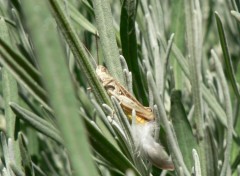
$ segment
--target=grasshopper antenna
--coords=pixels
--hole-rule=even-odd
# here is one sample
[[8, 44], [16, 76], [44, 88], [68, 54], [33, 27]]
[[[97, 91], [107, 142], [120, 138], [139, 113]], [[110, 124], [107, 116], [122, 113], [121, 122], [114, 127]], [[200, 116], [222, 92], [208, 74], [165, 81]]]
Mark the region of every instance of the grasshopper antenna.
[[86, 47], [85, 45], [84, 47], [88, 54], [91, 58], [91, 62], [94, 66], [95, 70], [96, 68], [99, 64], [99, 59], [98, 44], [98, 38], [99, 36], [97, 32], [95, 34], [95, 38], [97, 53], [97, 63], [96, 61], [93, 57], [89, 51]]
[[99, 65], [99, 53], [98, 50], [99, 52], [98, 47], [98, 37], [99, 37], [96, 32], [95, 37], [96, 46], [97, 54], [97, 65]]
[[94, 67], [95, 68], [96, 68], [98, 64], [97, 63], [96, 61], [90, 52], [85, 45], [82, 46], [86, 49], [85, 50], [90, 57], [92, 59], [90, 60], [92, 64]]

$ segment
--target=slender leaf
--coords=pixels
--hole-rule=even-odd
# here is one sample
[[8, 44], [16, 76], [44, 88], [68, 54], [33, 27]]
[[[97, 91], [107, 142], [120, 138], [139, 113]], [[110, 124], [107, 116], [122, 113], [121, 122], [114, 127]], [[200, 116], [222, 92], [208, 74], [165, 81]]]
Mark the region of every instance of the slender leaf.
[[225, 34], [221, 20], [219, 15], [216, 11], [215, 13], [215, 17], [217, 24], [219, 36], [222, 49], [225, 63], [227, 73], [229, 78], [235, 94], [239, 101], [240, 99], [240, 94], [238, 89], [236, 80], [234, 75], [234, 71], [233, 69], [231, 57], [229, 51], [227, 42]]
[[230, 96], [227, 82], [224, 74], [223, 69], [220, 62], [217, 57], [217, 56], [213, 50], [211, 50], [211, 53], [214, 59], [216, 66], [216, 70], [218, 74], [223, 90], [224, 99], [226, 103], [226, 108], [225, 106], [227, 118], [227, 124], [228, 126], [226, 136], [226, 148], [224, 154], [224, 159], [223, 164], [220, 175], [221, 176], [227, 175], [228, 171], [229, 164], [231, 151], [232, 147], [233, 131], [233, 118], [231, 100]]
[[[220, 122], [226, 127], [227, 127], [226, 116], [226, 114], [221, 106], [217, 100], [213, 95], [203, 83], [201, 83], [202, 94], [203, 98], [206, 102], [216, 114]], [[181, 52], [176, 46], [174, 44], [172, 49], [174, 54], [175, 55], [179, 65], [180, 65], [182, 70], [189, 79], [190, 73], [189, 74], [188, 64], [186, 63], [186, 59], [183, 56]]]
[[22, 72], [27, 72], [28, 74], [29, 75], [25, 74], [25, 75], [29, 76], [29, 80], [30, 78], [32, 79], [38, 84], [41, 86], [41, 76], [39, 72], [32, 64], [28, 62], [26, 58], [23, 56], [17, 51], [13, 49], [13, 47], [2, 38], [0, 41], [1, 46], [4, 52], [5, 50], [13, 59], [8, 61], [14, 65], [18, 66]]
[[17, 104], [11, 101], [10, 106], [14, 112], [17, 116], [19, 118], [20, 118], [29, 124], [38, 131], [44, 134], [52, 139], [57, 142], [61, 144], [63, 144], [63, 141], [61, 136], [60, 135], [58, 130], [46, 121], [40, 117], [29, 111], [23, 108]]
[[233, 10], [231, 12], [232, 16], [234, 16], [240, 23], [240, 13]]
[[[86, 136], [83, 120], [79, 118], [78, 111], [78, 105], [73, 85], [64, 55], [57, 31], [53, 22], [48, 18], [51, 18], [49, 11], [42, 11], [41, 9], [48, 8], [47, 4], [43, 1], [34, 2], [30, 0], [23, 0], [23, 8], [26, 15], [28, 28], [31, 29], [31, 35], [33, 43], [35, 47], [40, 69], [43, 76], [43, 82], [46, 87], [48, 94], [50, 103], [56, 116], [56, 120], [68, 152], [71, 163], [74, 170], [74, 175], [89, 175], [96, 176], [97, 172], [92, 160], [89, 144]], [[60, 10], [60, 8], [56, 1], [51, 1], [52, 8], [56, 3]], [[40, 34], [45, 35], [44, 39]], [[50, 47], [44, 47], [50, 44]]]
[[201, 84], [202, 54], [202, 49], [203, 47], [202, 42], [203, 38], [202, 33], [202, 12], [200, 8], [200, 0], [193, 1], [185, 0], [184, 3], [185, 11], [187, 40], [188, 58], [190, 78], [191, 85], [191, 89], [194, 107], [194, 118], [193, 120], [196, 127], [196, 135], [198, 142], [199, 146], [198, 151], [201, 164], [201, 173], [205, 176], [207, 172], [206, 167], [207, 166], [206, 159], [207, 155], [205, 149], [208, 145], [204, 137], [204, 133], [205, 129], [204, 126], [204, 122], [202, 100], [203, 99], [202, 95]]
[[[15, 130], [16, 124], [16, 119], [15, 115], [12, 111], [9, 105], [9, 102], [12, 101], [18, 101], [18, 93], [17, 82], [7, 69], [3, 68], [2, 69], [2, 77], [3, 89], [3, 96], [5, 103], [5, 109], [4, 107], [5, 112], [6, 126], [6, 133], [7, 137], [12, 139], [14, 144], [14, 161], [13, 161], [19, 168], [21, 165], [21, 159], [19, 150], [18, 141], [16, 137], [15, 139], [15, 134], [16, 128]], [[2, 19], [0, 19], [0, 27], [1, 25], [0, 32], [0, 38], [1, 38], [7, 42], [10, 43], [10, 37], [9, 35], [7, 26], [4, 20]]]
[[[11, 101], [17, 101], [18, 97], [17, 83], [9, 72], [4, 68], [2, 69], [3, 79], [3, 96], [5, 103], [5, 112], [6, 122], [7, 128], [6, 126], [7, 132], [7, 136], [13, 138], [14, 138], [15, 124], [15, 116], [13, 112], [11, 110], [8, 104]], [[1, 38], [9, 43], [10, 43], [10, 39], [8, 34], [8, 30], [5, 22], [1, 17], [0, 22], [0, 27], [1, 25], [0, 32], [0, 38]]]
[[141, 97], [143, 104], [146, 104], [147, 102], [146, 96], [144, 90], [143, 82], [142, 82], [140, 70], [138, 62], [137, 47], [137, 40], [136, 36], [135, 23], [136, 13], [138, 5], [138, 0], [124, 0], [122, 6], [121, 13], [120, 30], [120, 34], [122, 47], [122, 51], [124, 58], [125, 58], [128, 65], [128, 69], [132, 72], [133, 88], [134, 92], [137, 97]]
[[218, 159], [217, 146], [215, 142], [214, 143], [214, 138], [213, 133], [209, 127], [207, 125], [205, 133], [207, 144], [208, 143], [210, 144], [206, 146], [208, 147], [206, 148], [205, 148], [207, 155], [206, 159], [208, 164], [207, 167], [207, 175], [219, 175], [217, 165], [218, 167], [218, 162], [217, 164]]
[[176, 90], [177, 91], [173, 91], [171, 95], [171, 111], [170, 113], [173, 125], [176, 135], [180, 149], [184, 158], [183, 158], [189, 170], [191, 170], [193, 161], [192, 157], [192, 153], [191, 150], [193, 149], [197, 149], [198, 146], [195, 138], [193, 135], [192, 130], [182, 103], [181, 100], [181, 92]]
[[11, 165], [9, 165], [12, 159], [10, 153], [10, 147], [8, 145], [6, 135], [2, 132], [0, 133], [1, 135], [1, 146], [3, 155], [4, 163], [5, 161], [4, 167], [5, 165], [7, 172], [8, 170], [9, 175], [11, 173], [10, 166]]
[[18, 136], [19, 140], [20, 154], [21, 152], [22, 162], [22, 166], [24, 170], [24, 172], [26, 175], [30, 175], [30, 176], [34, 174], [31, 174], [35, 171], [32, 170], [31, 158], [29, 154], [26, 146], [26, 142], [25, 141], [22, 133], [19, 133]]
[[118, 150], [94, 127], [93, 126], [89, 121], [90, 120], [86, 120], [86, 126], [88, 130], [89, 134], [89, 137], [92, 145], [97, 152], [114, 166], [124, 173], [125, 173], [127, 169], [133, 169], [134, 173], [135, 171], [136, 176], [140, 176], [140, 174], [128, 159]]
[[16, 176], [25, 176], [25, 173], [23, 172], [18, 168], [17, 167], [15, 164], [10, 163], [10, 166], [12, 170]]
[[119, 53], [118, 49], [114, 32], [112, 15], [111, 12], [109, 1], [103, 0], [94, 0], [93, 3], [94, 10], [97, 26], [97, 28], [99, 32], [100, 40], [103, 51], [103, 52], [107, 67], [114, 78], [116, 78], [120, 83], [124, 85], [124, 83], [123, 74], [119, 57]]
[[147, 75], [150, 89], [148, 90], [152, 91], [153, 96], [157, 106], [159, 109], [159, 114], [161, 118], [162, 124], [166, 133], [166, 134], [168, 141], [169, 150], [170, 150], [173, 157], [173, 161], [175, 165], [177, 173], [180, 173], [180, 167], [182, 168], [185, 175], [190, 176], [190, 173], [185, 164], [183, 160], [183, 157], [176, 141], [168, 119], [166, 113], [163, 103], [159, 95], [155, 84], [153, 80], [153, 78], [150, 72], [148, 72]]
[[192, 153], [194, 161], [194, 175], [197, 176], [201, 176], [201, 170], [199, 157], [196, 150], [194, 149], [193, 148]]
[[48, 0], [51, 6], [53, 13], [53, 14], [60, 29], [64, 37], [70, 48], [78, 63], [81, 68], [82, 73], [86, 76], [88, 82], [93, 91], [94, 94], [99, 102], [103, 103], [103, 102], [109, 105], [111, 105], [111, 104], [110, 100], [102, 86], [101, 86], [99, 81], [92, 66], [89, 58], [82, 43], [80, 42], [78, 37], [76, 33], [71, 25], [67, 16], [64, 12], [59, 3], [57, 0]]
[[[186, 30], [184, 14], [184, 0], [180, 0], [173, 3], [171, 14], [172, 12], [172, 24], [174, 25], [171, 25], [172, 30], [171, 30], [175, 35], [174, 40], [176, 44], [176, 46], [180, 49], [182, 53], [185, 53], [185, 30]], [[173, 67], [175, 80], [175, 85], [176, 89], [181, 89], [183, 86], [183, 75], [181, 71], [181, 67], [178, 64], [176, 59], [172, 58]], [[175, 57], [177, 56], [173, 56], [171, 57]]]
[[36, 75], [39, 80], [39, 75], [38, 71], [37, 71], [32, 68], [26, 63], [23, 66], [22, 61], [24, 62], [24, 59], [19, 54], [12, 50], [10, 46], [5, 41], [0, 38], [0, 56], [1, 54], [0, 60], [1, 64], [2, 64], [9, 70], [16, 80], [20, 83], [41, 103], [47, 108], [49, 109], [49, 107], [46, 102], [46, 93], [44, 89], [30, 76], [31, 74]]
[[79, 12], [77, 10], [73, 5], [69, 3], [68, 6], [69, 4], [69, 9], [71, 14], [70, 15], [73, 21], [74, 21], [88, 31], [95, 35], [97, 34], [98, 35], [96, 27], [91, 23]]

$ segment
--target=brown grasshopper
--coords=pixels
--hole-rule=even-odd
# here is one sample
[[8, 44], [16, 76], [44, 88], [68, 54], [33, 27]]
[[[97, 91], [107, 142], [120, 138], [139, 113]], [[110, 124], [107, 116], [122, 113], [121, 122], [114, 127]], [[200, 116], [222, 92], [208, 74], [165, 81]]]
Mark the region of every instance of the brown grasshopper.
[[[133, 108], [136, 112], [136, 124], [141, 124], [137, 126], [140, 127], [140, 131], [143, 132], [141, 126], [146, 126], [150, 124], [151, 125], [150, 121], [154, 121], [154, 115], [152, 109], [149, 107], [145, 107], [135, 98], [116, 80], [109, 74], [107, 69], [103, 66], [100, 65], [96, 67], [96, 72], [100, 80], [107, 92], [109, 96], [113, 96], [116, 97], [127, 116], [131, 119], [132, 115]], [[151, 162], [151, 163], [160, 168], [170, 170], [174, 170], [174, 166], [171, 159], [168, 155], [164, 149], [159, 143], [155, 142], [151, 135], [151, 134], [147, 137], [148, 139], [143, 141], [141, 147], [143, 151], [148, 158]], [[143, 134], [139, 134], [141, 139]]]
[[134, 109], [136, 112], [136, 122], [141, 124], [154, 120], [153, 110], [149, 107], [145, 107], [135, 98], [117, 81], [109, 74], [107, 69], [104, 66], [100, 65], [96, 67], [96, 72], [100, 80], [107, 92], [109, 96], [113, 96], [117, 98], [118, 102], [119, 101], [122, 108], [129, 118], [131, 119], [132, 110]]

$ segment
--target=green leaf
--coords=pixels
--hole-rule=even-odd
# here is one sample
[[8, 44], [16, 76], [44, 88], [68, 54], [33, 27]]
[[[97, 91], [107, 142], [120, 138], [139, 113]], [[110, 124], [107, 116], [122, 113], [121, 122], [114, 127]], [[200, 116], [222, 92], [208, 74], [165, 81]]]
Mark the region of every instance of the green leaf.
[[72, 52], [76, 59], [76, 60], [80, 67], [82, 72], [86, 77], [89, 84], [92, 89], [94, 94], [99, 102], [104, 103], [111, 105], [111, 102], [104, 89], [101, 85], [99, 81], [91, 64], [90, 59], [92, 58], [89, 58], [83, 45], [80, 41], [69, 20], [67, 16], [64, 12], [59, 3], [57, 0], [48, 0], [52, 9], [53, 14], [60, 29], [64, 37]]
[[123, 74], [119, 57], [119, 53], [118, 49], [114, 32], [113, 21], [109, 1], [103, 0], [95, 0], [91, 3], [93, 3], [94, 10], [97, 26], [98, 32], [99, 30], [100, 41], [103, 51], [103, 52], [107, 67], [112, 76], [117, 79], [120, 83], [124, 85], [124, 83]]
[[185, 110], [181, 101], [182, 97], [181, 96], [181, 92], [177, 90], [174, 90], [171, 94], [171, 109], [170, 114], [172, 121], [173, 125], [181, 152], [184, 157], [183, 158], [189, 170], [191, 170], [193, 162], [192, 155], [192, 149], [197, 149], [198, 147], [195, 137], [193, 135], [191, 127], [186, 114]]
[[198, 154], [196, 150], [194, 149], [193, 148], [192, 153], [194, 161], [194, 174], [193, 175], [197, 176], [201, 176], [202, 175], [201, 172], [200, 162]]
[[20, 170], [14, 163], [11, 163], [10, 166], [12, 170], [16, 176], [25, 176], [25, 173]]
[[229, 165], [231, 152], [232, 148], [233, 136], [233, 116], [231, 100], [228, 86], [227, 82], [221, 63], [217, 57], [217, 56], [213, 50], [210, 51], [215, 62], [215, 64], [216, 72], [219, 78], [222, 89], [223, 94], [225, 103], [225, 108], [227, 119], [226, 137], [225, 138], [226, 144], [224, 153], [224, 157], [223, 164], [221, 170], [220, 176], [224, 176], [228, 173], [228, 169]]
[[70, 16], [72, 19], [74, 21], [86, 30], [90, 32], [95, 35], [97, 34], [98, 35], [96, 27], [85, 18], [81, 13], [77, 11], [76, 7], [75, 7], [71, 4], [69, 2], [68, 6], [69, 4], [69, 9], [71, 14], [70, 15]]
[[[15, 155], [14, 161], [16, 165], [16, 167], [20, 167], [21, 165], [21, 159], [18, 145], [18, 141], [16, 137], [15, 139], [15, 134], [16, 128], [15, 130], [16, 123], [16, 119], [15, 115], [12, 111], [9, 105], [9, 102], [12, 101], [18, 101], [18, 89], [16, 80], [14, 78], [7, 69], [3, 67], [2, 70], [2, 80], [3, 98], [5, 103], [4, 112], [5, 110], [6, 128], [6, 133], [7, 137], [12, 139], [13, 140], [14, 150], [14, 157]], [[8, 29], [6, 24], [4, 20], [0, 17], [0, 38], [1, 38], [7, 42], [10, 43], [10, 37], [8, 33]]]
[[[15, 22], [17, 31], [18, 31], [17, 34], [20, 40], [19, 42], [20, 42], [19, 46], [22, 51], [22, 53], [27, 55], [27, 57], [31, 57], [28, 59], [31, 60], [34, 65], [35, 63], [34, 49], [33, 49], [28, 37], [28, 34], [23, 25], [22, 18], [20, 16], [19, 11], [15, 11], [17, 10], [13, 8], [11, 11]], [[33, 73], [33, 78], [37, 78], [39, 77], [34, 74]], [[29, 67], [33, 66], [30, 64], [28, 64]], [[22, 61], [20, 60], [19, 60], [20, 62]], [[38, 80], [39, 82], [39, 79]]]
[[159, 110], [159, 114], [161, 118], [162, 126], [163, 126], [166, 133], [166, 136], [168, 140], [168, 146], [172, 156], [176, 171], [178, 174], [182, 171], [185, 175], [190, 176], [190, 173], [185, 163], [184, 162], [183, 157], [175, 139], [175, 137], [173, 131], [171, 127], [171, 124], [168, 119], [167, 116], [164, 105], [157, 89], [152, 76], [150, 72], [147, 72], [147, 75], [149, 87], [149, 92], [150, 90], [152, 94], [155, 102]]
[[[48, 94], [49, 101], [52, 106], [61, 135], [64, 141], [65, 146], [67, 149], [74, 173], [73, 175], [91, 175], [93, 176], [98, 175], [91, 156], [90, 146], [88, 142], [83, 123], [83, 119], [79, 118], [78, 110], [79, 110], [78, 104], [73, 84], [63, 51], [62, 45], [60, 44], [59, 35], [54, 23], [51, 19], [51, 15], [45, 2], [46, 1], [38, 1], [34, 2], [30, 0], [24, 0], [22, 3], [24, 12], [26, 16], [27, 25], [31, 32], [32, 41], [34, 46], [43, 80], [43, 82], [46, 87]], [[59, 12], [60, 8], [59, 4], [53, 0], [49, 2], [54, 12]], [[71, 35], [74, 39], [78, 41], [77, 37], [72, 35], [73, 29], [68, 26], [69, 29], [67, 33]], [[65, 16], [61, 10], [61, 15]], [[80, 54], [80, 51], [74, 52]], [[70, 25], [68, 23], [64, 25]], [[59, 29], [62, 29], [61, 25]]]
[[185, 16], [186, 25], [187, 43], [187, 47], [188, 55], [187, 59], [189, 68], [189, 80], [191, 84], [192, 101], [194, 106], [194, 116], [193, 121], [196, 128], [196, 135], [198, 142], [199, 147], [198, 152], [201, 165], [201, 173], [205, 176], [207, 172], [206, 167], [207, 166], [206, 159], [206, 153], [205, 149], [208, 144], [204, 137], [204, 124], [205, 122], [203, 114], [202, 93], [201, 79], [202, 59], [203, 59], [202, 54], [203, 47], [202, 43], [203, 39], [202, 32], [202, 12], [200, 6], [200, 1], [198, 0], [194, 1], [184, 0]]
[[206, 156], [207, 154], [206, 161], [207, 159], [206, 163], [208, 163], [206, 167], [207, 169], [207, 175], [219, 175], [218, 172], [218, 167], [217, 169], [218, 163], [218, 159], [217, 146], [214, 138], [213, 133], [209, 127], [206, 127], [205, 136], [206, 142], [210, 145], [207, 145], [205, 149], [206, 151]]
[[222, 49], [225, 63], [227, 73], [228, 77], [229, 78], [235, 94], [238, 100], [240, 101], [240, 94], [238, 89], [236, 80], [234, 74], [234, 70], [232, 64], [231, 57], [229, 51], [227, 42], [225, 34], [222, 23], [220, 17], [216, 11], [215, 13], [215, 17], [217, 24], [218, 32]]
[[[5, 103], [5, 108], [6, 126], [7, 124], [6, 129], [7, 137], [14, 138], [15, 124], [15, 115], [12, 111], [8, 104], [11, 101], [17, 101], [18, 97], [18, 93], [17, 84], [15, 80], [9, 72], [4, 68], [2, 70], [3, 88], [3, 96]], [[9, 43], [10, 42], [10, 38], [9, 38], [7, 26], [3, 18], [0, 18], [0, 38], [1, 38]]]
[[118, 150], [96, 129], [91, 123], [89, 120], [85, 120], [85, 123], [88, 130], [89, 134], [90, 141], [95, 150], [110, 163], [115, 167], [124, 173], [127, 171], [125, 170], [131, 169], [135, 172], [136, 176], [140, 176], [140, 174], [128, 159]]
[[13, 158], [11, 158], [11, 153], [10, 155], [11, 150], [10, 152], [11, 148], [8, 146], [8, 142], [6, 136], [3, 132], [0, 133], [1, 135], [1, 144], [2, 154], [4, 161], [4, 165], [8, 171], [9, 173], [10, 171], [10, 167], [9, 165], [11, 161]]
[[3, 39], [0, 38], [0, 56], [1, 54], [0, 60], [1, 64], [7, 68], [18, 82], [22, 84], [36, 99], [48, 109], [50, 109], [46, 102], [46, 93], [44, 89], [39, 85], [40, 76], [39, 72], [28, 63], [26, 61], [22, 56], [12, 49], [10, 45], [6, 43]]
[[[213, 95], [203, 83], [201, 83], [201, 87], [202, 93], [203, 98], [209, 106], [216, 114], [220, 122], [226, 127], [227, 127], [226, 114], [225, 112], [217, 100]], [[177, 59], [178, 63], [183, 71], [187, 78], [191, 77], [190, 76], [188, 65], [185, 58], [184, 57], [181, 52], [176, 46], [177, 45], [173, 44], [172, 49], [173, 52], [176, 57], [175, 58]]]
[[29, 154], [26, 146], [26, 142], [25, 141], [22, 133], [20, 133], [18, 134], [19, 142], [19, 146], [22, 159], [23, 157], [22, 162], [22, 166], [24, 170], [24, 172], [25, 174], [30, 176], [34, 175], [33, 172], [34, 172], [32, 168], [31, 158]]
[[[185, 54], [185, 32], [186, 28], [185, 25], [184, 6], [184, 1], [182, 0], [180, 0], [173, 3], [172, 6], [171, 14], [172, 16], [171, 21], [172, 19], [171, 32], [172, 32], [176, 35], [174, 35], [174, 40], [176, 44], [183, 54], [184, 52]], [[176, 60], [177, 59], [172, 58], [173, 67], [175, 80], [175, 88], [177, 89], [181, 89], [183, 86], [183, 75], [181, 71], [181, 67], [178, 64]], [[171, 57], [175, 57], [177, 56], [173, 56]]]
[[232, 10], [231, 12], [232, 16], [234, 16], [240, 23], [240, 13], [236, 11]]
[[133, 88], [135, 95], [143, 100], [143, 104], [147, 103], [146, 95], [144, 91], [144, 86], [142, 80], [138, 61], [137, 48], [137, 42], [135, 26], [136, 11], [137, 11], [138, 4], [137, 0], [124, 0], [121, 11], [120, 32], [122, 51], [124, 57], [127, 63], [129, 70], [132, 72]]
[[[114, 166], [120, 170], [124, 173], [129, 168], [133, 168], [137, 174], [137, 170], [135, 168], [128, 159], [109, 142], [96, 128], [92, 125], [90, 121], [83, 117], [85, 121], [86, 127], [87, 127], [91, 143], [93, 147], [97, 152]], [[59, 133], [55, 128], [46, 121], [29, 111], [25, 109], [14, 103], [11, 103], [11, 107], [18, 117], [30, 124], [30, 125], [38, 131], [44, 134], [57, 142], [63, 144], [62, 138], [60, 137], [58, 133]]]
[[32, 126], [33, 128], [49, 137], [55, 141], [61, 144], [63, 144], [63, 142], [62, 138], [59, 133], [59, 132], [56, 128], [46, 121], [40, 117], [29, 111], [23, 108], [17, 104], [11, 101], [10, 106], [14, 112], [17, 116], [19, 118], [20, 118]]

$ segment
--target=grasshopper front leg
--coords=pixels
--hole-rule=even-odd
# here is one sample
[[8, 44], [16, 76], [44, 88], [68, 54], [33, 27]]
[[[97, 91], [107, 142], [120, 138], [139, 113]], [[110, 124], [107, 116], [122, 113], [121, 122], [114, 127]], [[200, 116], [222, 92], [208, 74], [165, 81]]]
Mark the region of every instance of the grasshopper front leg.
[[116, 89], [115, 91], [109, 90], [108, 93], [110, 95], [116, 97], [124, 111], [128, 117], [132, 120], [132, 114], [133, 108], [136, 112], [136, 122], [142, 124], [146, 123], [146, 122], [154, 120], [154, 116], [151, 108], [142, 106], [143, 107], [139, 107], [137, 103], [131, 99], [125, 96], [126, 95], [116, 94]]

